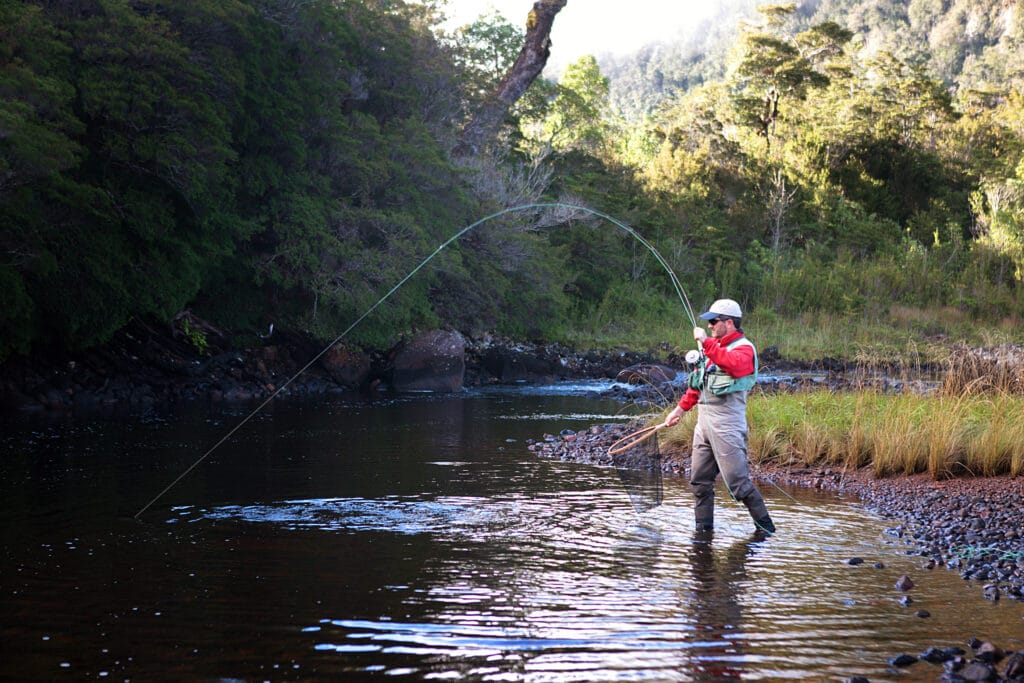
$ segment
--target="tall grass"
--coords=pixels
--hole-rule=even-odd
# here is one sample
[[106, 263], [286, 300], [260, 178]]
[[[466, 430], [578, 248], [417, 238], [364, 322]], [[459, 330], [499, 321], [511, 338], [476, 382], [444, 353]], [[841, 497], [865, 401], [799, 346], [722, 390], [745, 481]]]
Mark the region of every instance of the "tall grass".
[[1024, 350], [1013, 346], [1004, 346], [986, 350], [973, 349], [962, 345], [954, 348], [948, 355], [941, 390], [942, 395], [953, 396], [968, 394], [974, 395], [998, 393], [1024, 395]]
[[[857, 469], [869, 466], [877, 477], [926, 473], [934, 479], [968, 476], [1024, 475], [1024, 398], [1007, 394], [992, 396], [964, 395], [957, 397], [909, 394], [895, 396], [867, 390], [843, 393], [823, 390], [804, 393], [780, 394], [755, 393], [748, 399], [749, 451], [751, 462], [786, 465], [827, 466]], [[662, 438], [662, 446], [687, 452], [691, 449], [695, 414], [694, 410]]]
[[894, 396], [868, 391], [845, 393], [822, 391], [805, 394], [753, 395], [750, 400], [750, 458], [755, 462], [824, 464], [855, 468], [870, 466], [877, 476], [925, 473], [936, 479], [965, 475], [1024, 475], [1024, 398], [1004, 393], [991, 396], [964, 394], [960, 396], [905, 394]]

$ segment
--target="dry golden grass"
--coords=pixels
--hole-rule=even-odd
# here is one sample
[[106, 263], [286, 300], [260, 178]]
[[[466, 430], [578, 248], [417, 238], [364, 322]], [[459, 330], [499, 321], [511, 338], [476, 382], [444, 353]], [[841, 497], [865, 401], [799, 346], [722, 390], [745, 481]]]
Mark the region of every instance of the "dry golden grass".
[[[870, 466], [877, 476], [926, 472], [935, 479], [966, 475], [1024, 474], [1024, 398], [1005, 394], [989, 397], [967, 394], [957, 397], [915, 395], [885, 396], [862, 392], [849, 399], [835, 401], [835, 410], [844, 411], [848, 418], [840, 420], [809, 410], [790, 437], [803, 463], [817, 462], [854, 467]], [[785, 395], [759, 398], [767, 404], [761, 412], [763, 424], [771, 430], [771, 403], [789, 400]]]
[[964, 394], [1024, 394], [1024, 351], [1015, 347], [1003, 346], [983, 350], [960, 346], [952, 350], [947, 361], [940, 392], [946, 396], [956, 396]]
[[[959, 476], [1024, 475], [1024, 397], [1005, 393], [983, 396], [968, 392], [956, 397], [912, 394], [888, 395], [872, 390], [849, 392], [819, 391], [788, 394], [752, 394], [748, 402], [750, 431], [749, 450], [751, 462], [790, 465], [827, 465], [855, 469], [869, 466], [877, 476], [928, 473], [934, 480]], [[663, 436], [662, 446], [681, 452], [690, 451], [696, 410]]]

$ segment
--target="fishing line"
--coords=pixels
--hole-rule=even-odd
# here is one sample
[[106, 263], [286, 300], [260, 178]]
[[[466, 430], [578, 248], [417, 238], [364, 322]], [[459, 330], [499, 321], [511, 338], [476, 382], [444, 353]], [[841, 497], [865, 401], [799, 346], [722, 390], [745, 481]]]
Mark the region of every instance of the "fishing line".
[[511, 207], [491, 214], [463, 228], [441, 244], [334, 339], [211, 447], [133, 516], [137, 519], [236, 433], [240, 429], [259, 413], [285, 389], [371, 314], [429, 262], [447, 247], [471, 230], [484, 223], [506, 214], [525, 210], [559, 208], [583, 211], [608, 221], [625, 231], [649, 250], [667, 273], [691, 323], [696, 327], [696, 320], [688, 298], [679, 280], [667, 262], [651, 243], [633, 229], [620, 221], [602, 212], [586, 207], [558, 202], [542, 202]]

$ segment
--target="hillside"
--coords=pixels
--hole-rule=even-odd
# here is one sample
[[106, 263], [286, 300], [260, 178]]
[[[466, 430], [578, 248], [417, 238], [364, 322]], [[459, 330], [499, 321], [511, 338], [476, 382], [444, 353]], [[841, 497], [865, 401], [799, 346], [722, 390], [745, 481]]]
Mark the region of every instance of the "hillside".
[[[801, 29], [825, 21], [834, 21], [854, 32], [853, 43], [862, 58], [873, 57], [884, 51], [911, 62], [925, 65], [928, 72], [953, 89], [978, 89], [1003, 88], [1024, 80], [1024, 16], [1019, 3], [1008, 0], [960, 0], [950, 3], [927, 0], [823, 0], [800, 3], [800, 20], [794, 25]], [[641, 121], [678, 93], [708, 81], [720, 79], [726, 74], [729, 52], [739, 35], [741, 24], [756, 17], [756, 8], [764, 3], [751, 0], [736, 0], [720, 3], [715, 17], [695, 26], [687, 35], [672, 44], [654, 43], [629, 56], [597, 55], [602, 72], [610, 79], [610, 101], [614, 109], [631, 122]]]

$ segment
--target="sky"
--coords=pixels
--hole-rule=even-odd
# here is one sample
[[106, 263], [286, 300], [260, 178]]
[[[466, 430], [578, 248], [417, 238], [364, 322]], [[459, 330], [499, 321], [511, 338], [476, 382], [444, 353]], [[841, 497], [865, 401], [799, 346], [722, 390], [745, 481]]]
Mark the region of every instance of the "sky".
[[[670, 39], [691, 27], [700, 19], [710, 14], [716, 6], [715, 0], [569, 0], [556, 17], [552, 32], [552, 51], [549, 64], [564, 66], [587, 54], [598, 55], [609, 52], [619, 55], [635, 51], [647, 43]], [[512, 23], [525, 25], [526, 18], [533, 6], [535, 0], [449, 0], [446, 11], [450, 26], [459, 26], [472, 22], [494, 8]]]

